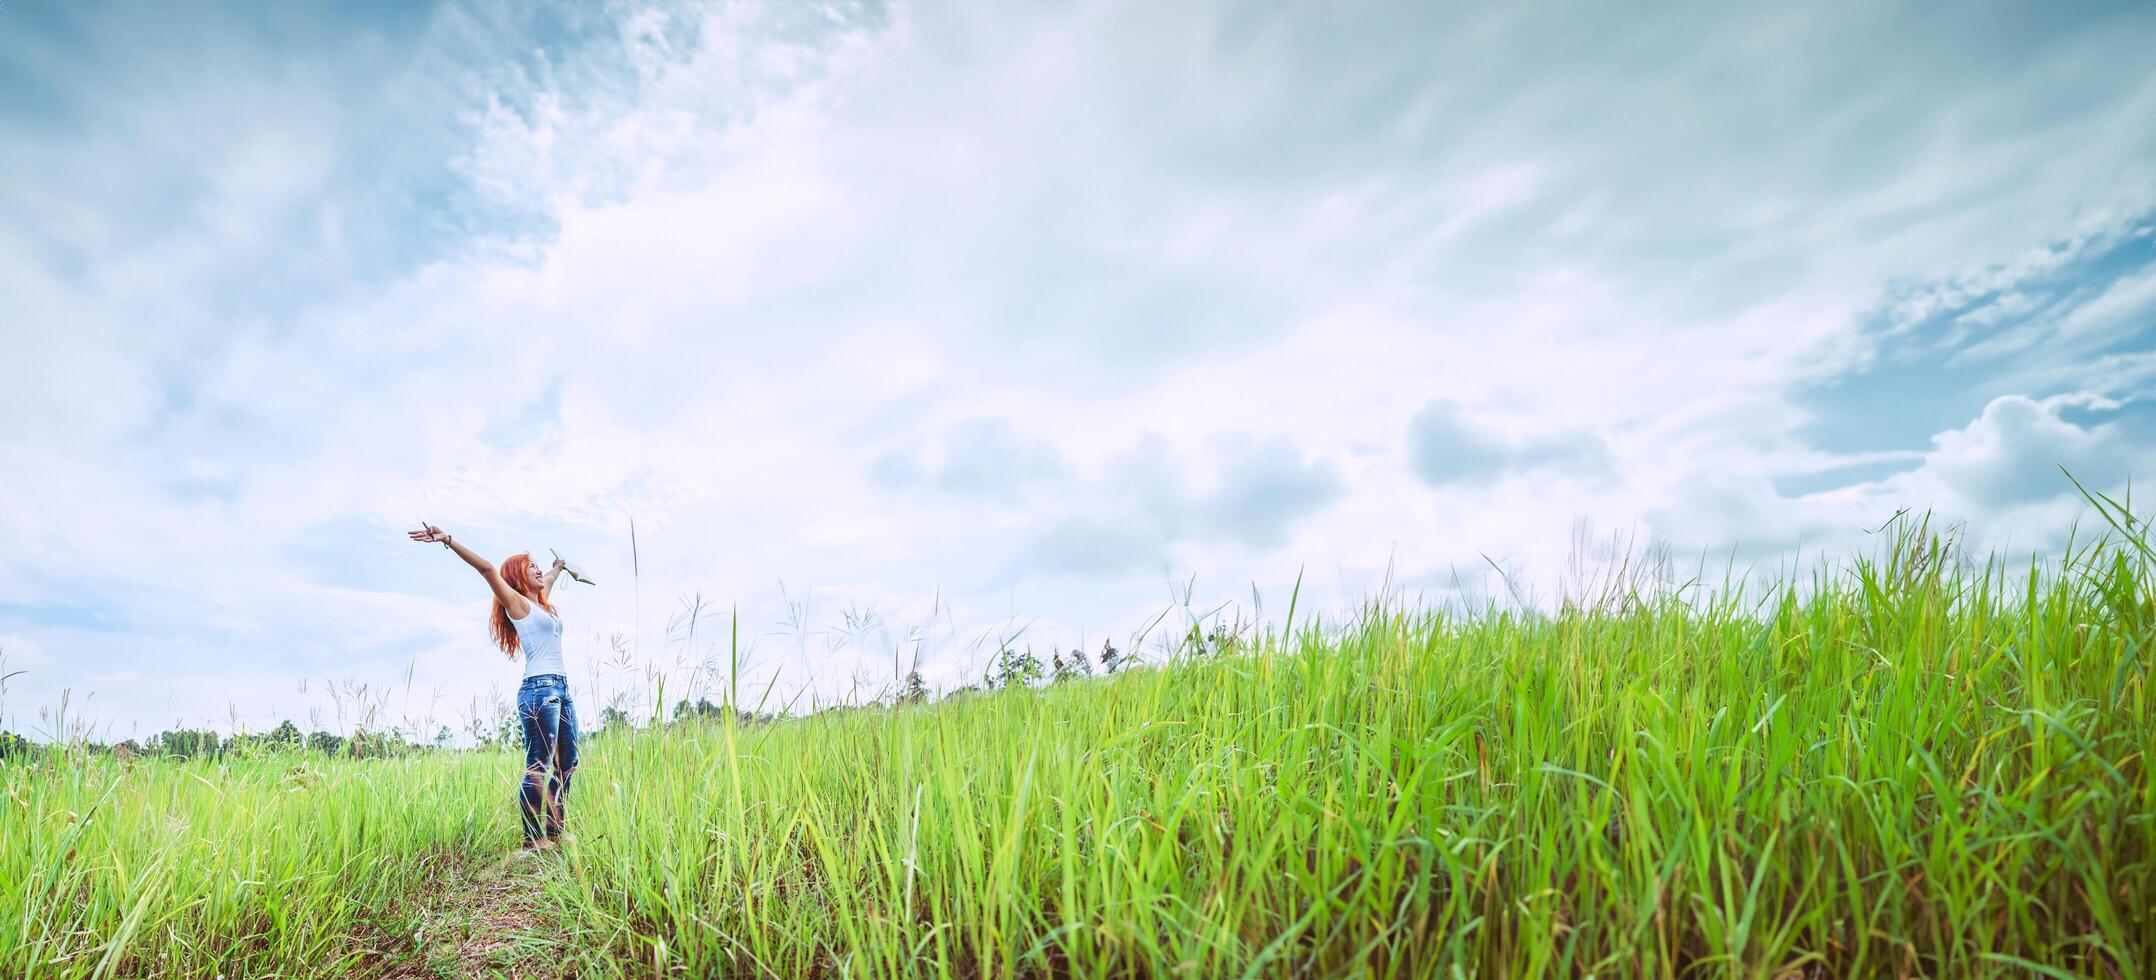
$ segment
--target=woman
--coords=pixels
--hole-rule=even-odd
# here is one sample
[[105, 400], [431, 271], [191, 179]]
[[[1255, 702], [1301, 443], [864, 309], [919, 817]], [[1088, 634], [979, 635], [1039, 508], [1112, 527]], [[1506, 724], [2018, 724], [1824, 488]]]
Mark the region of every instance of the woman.
[[526, 766], [520, 790], [520, 805], [526, 850], [536, 851], [555, 846], [562, 840], [566, 798], [578, 759], [576, 718], [568, 689], [561, 639], [563, 624], [548, 599], [551, 586], [566, 565], [560, 558], [544, 573], [527, 552], [504, 559], [500, 571], [437, 527], [424, 524], [422, 530], [408, 533], [416, 541], [442, 544], [483, 575], [493, 593], [490, 628], [496, 645], [513, 660], [521, 648], [526, 659], [517, 701], [526, 747]]

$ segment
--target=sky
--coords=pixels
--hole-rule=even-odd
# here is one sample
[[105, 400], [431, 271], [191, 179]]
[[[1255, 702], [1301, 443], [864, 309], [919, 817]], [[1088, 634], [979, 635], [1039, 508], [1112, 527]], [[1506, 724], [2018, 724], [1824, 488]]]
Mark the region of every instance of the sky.
[[462, 727], [513, 691], [520, 669], [487, 643], [485, 584], [445, 551], [404, 538], [425, 519], [492, 558], [558, 548], [598, 582], [556, 588], [582, 713], [738, 685], [745, 701], [804, 708], [883, 695], [906, 668], [943, 690], [977, 680], [997, 644], [1132, 648], [1206, 617], [1338, 616], [1381, 592], [1435, 604], [1560, 600], [1586, 564], [1627, 548], [1666, 552], [1680, 568], [1763, 577], [1862, 548], [1900, 508], [1931, 512], [1982, 551], [2043, 556], [2090, 516], [2061, 470], [2106, 491], [2156, 470], [2156, 9], [2141, 0], [2022, 3], [1611, 4], [949, 3], [0, 3], [0, 675], [0, 728], [116, 739], [183, 727]]

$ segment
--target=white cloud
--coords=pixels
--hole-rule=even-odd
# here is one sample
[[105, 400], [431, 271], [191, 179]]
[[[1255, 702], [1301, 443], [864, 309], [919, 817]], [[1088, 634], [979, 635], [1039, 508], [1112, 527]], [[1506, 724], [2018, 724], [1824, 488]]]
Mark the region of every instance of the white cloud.
[[2156, 329], [2156, 268], [2115, 281], [2099, 296], [2073, 309], [2059, 324], [2059, 333], [2064, 337], [2083, 342], [2118, 340], [2119, 335], [2138, 328], [2142, 330]]
[[[1931, 496], [1965, 508], [2051, 505], [2011, 477], [2051, 439], [2096, 439], [2088, 460], [2132, 435], [2067, 423], [2044, 392], [1941, 438], [1920, 473], [1789, 500], [1772, 481], [1845, 461], [1805, 444], [1793, 387], [1880, 358], [1860, 320], [1894, 284], [1958, 278], [2149, 206], [2156, 170], [2142, 22], [2051, 25], [1991, 38], [1933, 30], [1921, 9], [1857, 3], [1789, 11], [1453, 10], [1410, 4], [1348, 16], [1242, 5], [1089, 3], [1065, 7], [631, 6], [553, 11], [462, 3], [378, 32], [194, 18], [184, 28], [220, 44], [219, 71], [206, 77], [125, 18], [84, 15], [90, 51], [0, 43], [62, 88], [96, 77], [59, 126], [0, 141], [0, 164], [27, 177], [1, 192], [0, 271], [13, 308], [0, 375], [1, 629], [68, 656], [79, 675], [161, 677], [176, 650], [205, 664], [203, 677], [113, 691], [101, 709], [144, 723], [325, 702], [321, 678], [399, 676], [457, 706], [508, 677], [476, 626], [484, 598], [469, 572], [398, 534], [425, 517], [495, 556], [559, 546], [607, 583], [566, 597], [589, 664], [620, 631], [662, 663], [674, 597], [695, 592], [740, 609], [760, 673], [832, 698], [890, 672], [892, 637], [922, 625], [931, 677], [963, 680], [973, 640], [1019, 621], [1043, 645], [1136, 629], [1161, 607], [1165, 579], [1277, 596], [1308, 565], [1311, 603], [1348, 599], [1387, 575], [1435, 584], [1491, 555], [1533, 570], [1561, 564], [1575, 516], [1710, 548], [1747, 538], [1765, 550], [1821, 541]], [[787, 623], [798, 603], [874, 606], [891, 634], [815, 649]], [[92, 598], [124, 608], [130, 631], [76, 630], [47, 610]]]
[[1335, 467], [1328, 461], [1310, 459], [1283, 438], [1256, 439], [1236, 434], [1216, 440], [1206, 453], [1215, 463], [1205, 486], [1190, 487], [1174, 448], [1158, 435], [1148, 435], [1133, 449], [1110, 459], [1091, 479], [1049, 488], [1032, 502], [1037, 513], [1057, 516], [1039, 523], [1019, 553], [1014, 571], [1106, 575], [1172, 567], [1173, 549], [1180, 543], [1215, 544], [1265, 552], [1286, 543], [1295, 524], [1335, 501], [1345, 491]]
[[2083, 427], [2060, 416], [2065, 408], [2117, 409], [2115, 401], [2084, 395], [2067, 395], [2038, 400], [2016, 395], [1994, 399], [1968, 426], [1938, 434], [1924, 464], [1910, 479], [1933, 480], [1979, 508], [1990, 509], [2060, 496], [2071, 488], [2062, 469], [2087, 485], [2102, 489], [2114, 488], [2133, 474], [2136, 462], [2145, 466], [2156, 459], [2148, 446], [2135, 446], [2118, 426], [2107, 422]]
[[1006, 418], [965, 419], [948, 427], [938, 438], [933, 461], [921, 462], [901, 450], [880, 455], [870, 471], [879, 483], [901, 491], [920, 481], [941, 492], [1014, 504], [1025, 491], [1067, 476], [1068, 464], [1052, 445], [1027, 439], [1018, 434]]
[[1416, 474], [1434, 485], [1453, 483], [1487, 485], [1507, 476], [1541, 473], [1546, 474], [1605, 476], [1610, 464], [1608, 449], [1599, 436], [1585, 431], [1510, 435], [1489, 431], [1486, 424], [1470, 418], [1458, 404], [1435, 399], [1418, 410], [1408, 424], [1408, 456]]
[[0, 673], [11, 673], [18, 670], [40, 669], [53, 664], [53, 658], [35, 641], [19, 633], [0, 635], [0, 655], [5, 655], [4, 669]]

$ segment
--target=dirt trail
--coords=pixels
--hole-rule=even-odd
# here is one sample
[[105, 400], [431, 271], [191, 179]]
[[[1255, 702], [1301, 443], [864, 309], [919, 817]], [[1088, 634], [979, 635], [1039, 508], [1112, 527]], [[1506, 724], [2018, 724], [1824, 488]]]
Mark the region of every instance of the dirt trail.
[[547, 875], [561, 873], [562, 854], [513, 852], [454, 868], [417, 912], [404, 939], [405, 951], [383, 975], [390, 980], [479, 976], [524, 978], [560, 976], [562, 972], [529, 937], [536, 924], [539, 892]]

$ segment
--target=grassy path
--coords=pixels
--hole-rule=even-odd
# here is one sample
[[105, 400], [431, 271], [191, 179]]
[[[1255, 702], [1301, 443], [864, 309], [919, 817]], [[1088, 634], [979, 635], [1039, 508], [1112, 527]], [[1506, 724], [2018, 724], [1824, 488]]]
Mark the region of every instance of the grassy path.
[[431, 886], [400, 914], [403, 951], [390, 957], [383, 976], [389, 980], [483, 976], [517, 978], [563, 977], [564, 969], [550, 957], [542, 918], [546, 909], [540, 896], [548, 878], [565, 873], [563, 855], [510, 851], [492, 855], [469, 857], [449, 868], [438, 885]]

